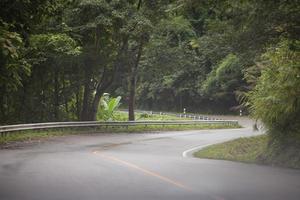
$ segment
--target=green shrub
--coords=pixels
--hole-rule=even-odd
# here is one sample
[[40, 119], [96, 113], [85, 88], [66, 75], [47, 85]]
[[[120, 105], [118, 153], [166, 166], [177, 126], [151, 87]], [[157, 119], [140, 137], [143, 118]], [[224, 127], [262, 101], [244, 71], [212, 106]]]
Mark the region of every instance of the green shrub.
[[142, 118], [150, 118], [152, 116], [150, 114], [146, 113], [142, 113], [142, 115], [141, 113], [139, 117]]
[[263, 67], [261, 74], [256, 86], [253, 91], [249, 92], [247, 96], [250, 104], [250, 108], [252, 115], [256, 118], [261, 120], [266, 127], [273, 139], [283, 142], [290, 140], [296, 140], [300, 141], [300, 72], [300, 57], [299, 53], [300, 45], [300, 41], [291, 41], [283, 40], [276, 46], [269, 49], [263, 56], [263, 61], [260, 63]]

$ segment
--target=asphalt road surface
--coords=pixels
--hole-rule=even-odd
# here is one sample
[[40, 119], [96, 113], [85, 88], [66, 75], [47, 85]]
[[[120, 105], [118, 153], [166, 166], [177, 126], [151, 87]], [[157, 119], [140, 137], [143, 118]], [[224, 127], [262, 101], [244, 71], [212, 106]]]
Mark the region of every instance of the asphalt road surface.
[[194, 150], [208, 145], [221, 142], [235, 138], [255, 135], [260, 133], [252, 131], [249, 121], [245, 120], [240, 122], [247, 128], [231, 130], [210, 130], [136, 134], [100, 134], [60, 137], [38, 144], [17, 149], [0, 150], [0, 200], [7, 200], [300, 200], [300, 170], [287, 169], [232, 162], [193, 158], [191, 155]]

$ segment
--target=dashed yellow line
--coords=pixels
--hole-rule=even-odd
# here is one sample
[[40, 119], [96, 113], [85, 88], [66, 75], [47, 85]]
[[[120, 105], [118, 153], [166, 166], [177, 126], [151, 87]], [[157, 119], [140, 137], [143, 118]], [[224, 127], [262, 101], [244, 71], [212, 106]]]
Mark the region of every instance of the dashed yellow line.
[[134, 164], [120, 159], [113, 156], [106, 155], [97, 151], [92, 152], [106, 159], [108, 159], [119, 163], [130, 168], [137, 170], [145, 174], [159, 179], [163, 181], [173, 185], [180, 188], [191, 191], [191, 188], [190, 188], [179, 182], [171, 179], [167, 177], [161, 175], [152, 171], [145, 169], [139, 166]]

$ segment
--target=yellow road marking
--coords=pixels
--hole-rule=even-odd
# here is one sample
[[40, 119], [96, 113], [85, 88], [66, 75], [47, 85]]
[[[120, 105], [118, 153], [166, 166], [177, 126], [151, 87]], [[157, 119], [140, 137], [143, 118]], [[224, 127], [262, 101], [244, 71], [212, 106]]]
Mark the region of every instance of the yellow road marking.
[[95, 151], [92, 153], [99, 155], [104, 158], [120, 163], [128, 167], [139, 171], [145, 174], [150, 176], [155, 177], [163, 181], [171, 184], [183, 189], [187, 190], [191, 190], [190, 188], [180, 183], [179, 182], [166, 177], [152, 171], [148, 170], [136, 165], [120, 159], [112, 156], [105, 155], [101, 153], [97, 152], [99, 151]]

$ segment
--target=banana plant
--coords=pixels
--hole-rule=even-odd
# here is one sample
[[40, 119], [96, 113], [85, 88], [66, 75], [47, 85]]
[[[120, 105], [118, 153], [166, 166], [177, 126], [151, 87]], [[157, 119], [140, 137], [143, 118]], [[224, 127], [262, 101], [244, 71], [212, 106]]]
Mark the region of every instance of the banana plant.
[[116, 97], [116, 98], [111, 97], [110, 98], [108, 93], [104, 93], [101, 99], [100, 104], [100, 109], [99, 118], [104, 120], [106, 121], [110, 120], [114, 120], [114, 116], [115, 112], [118, 108], [120, 105], [121, 96]]

